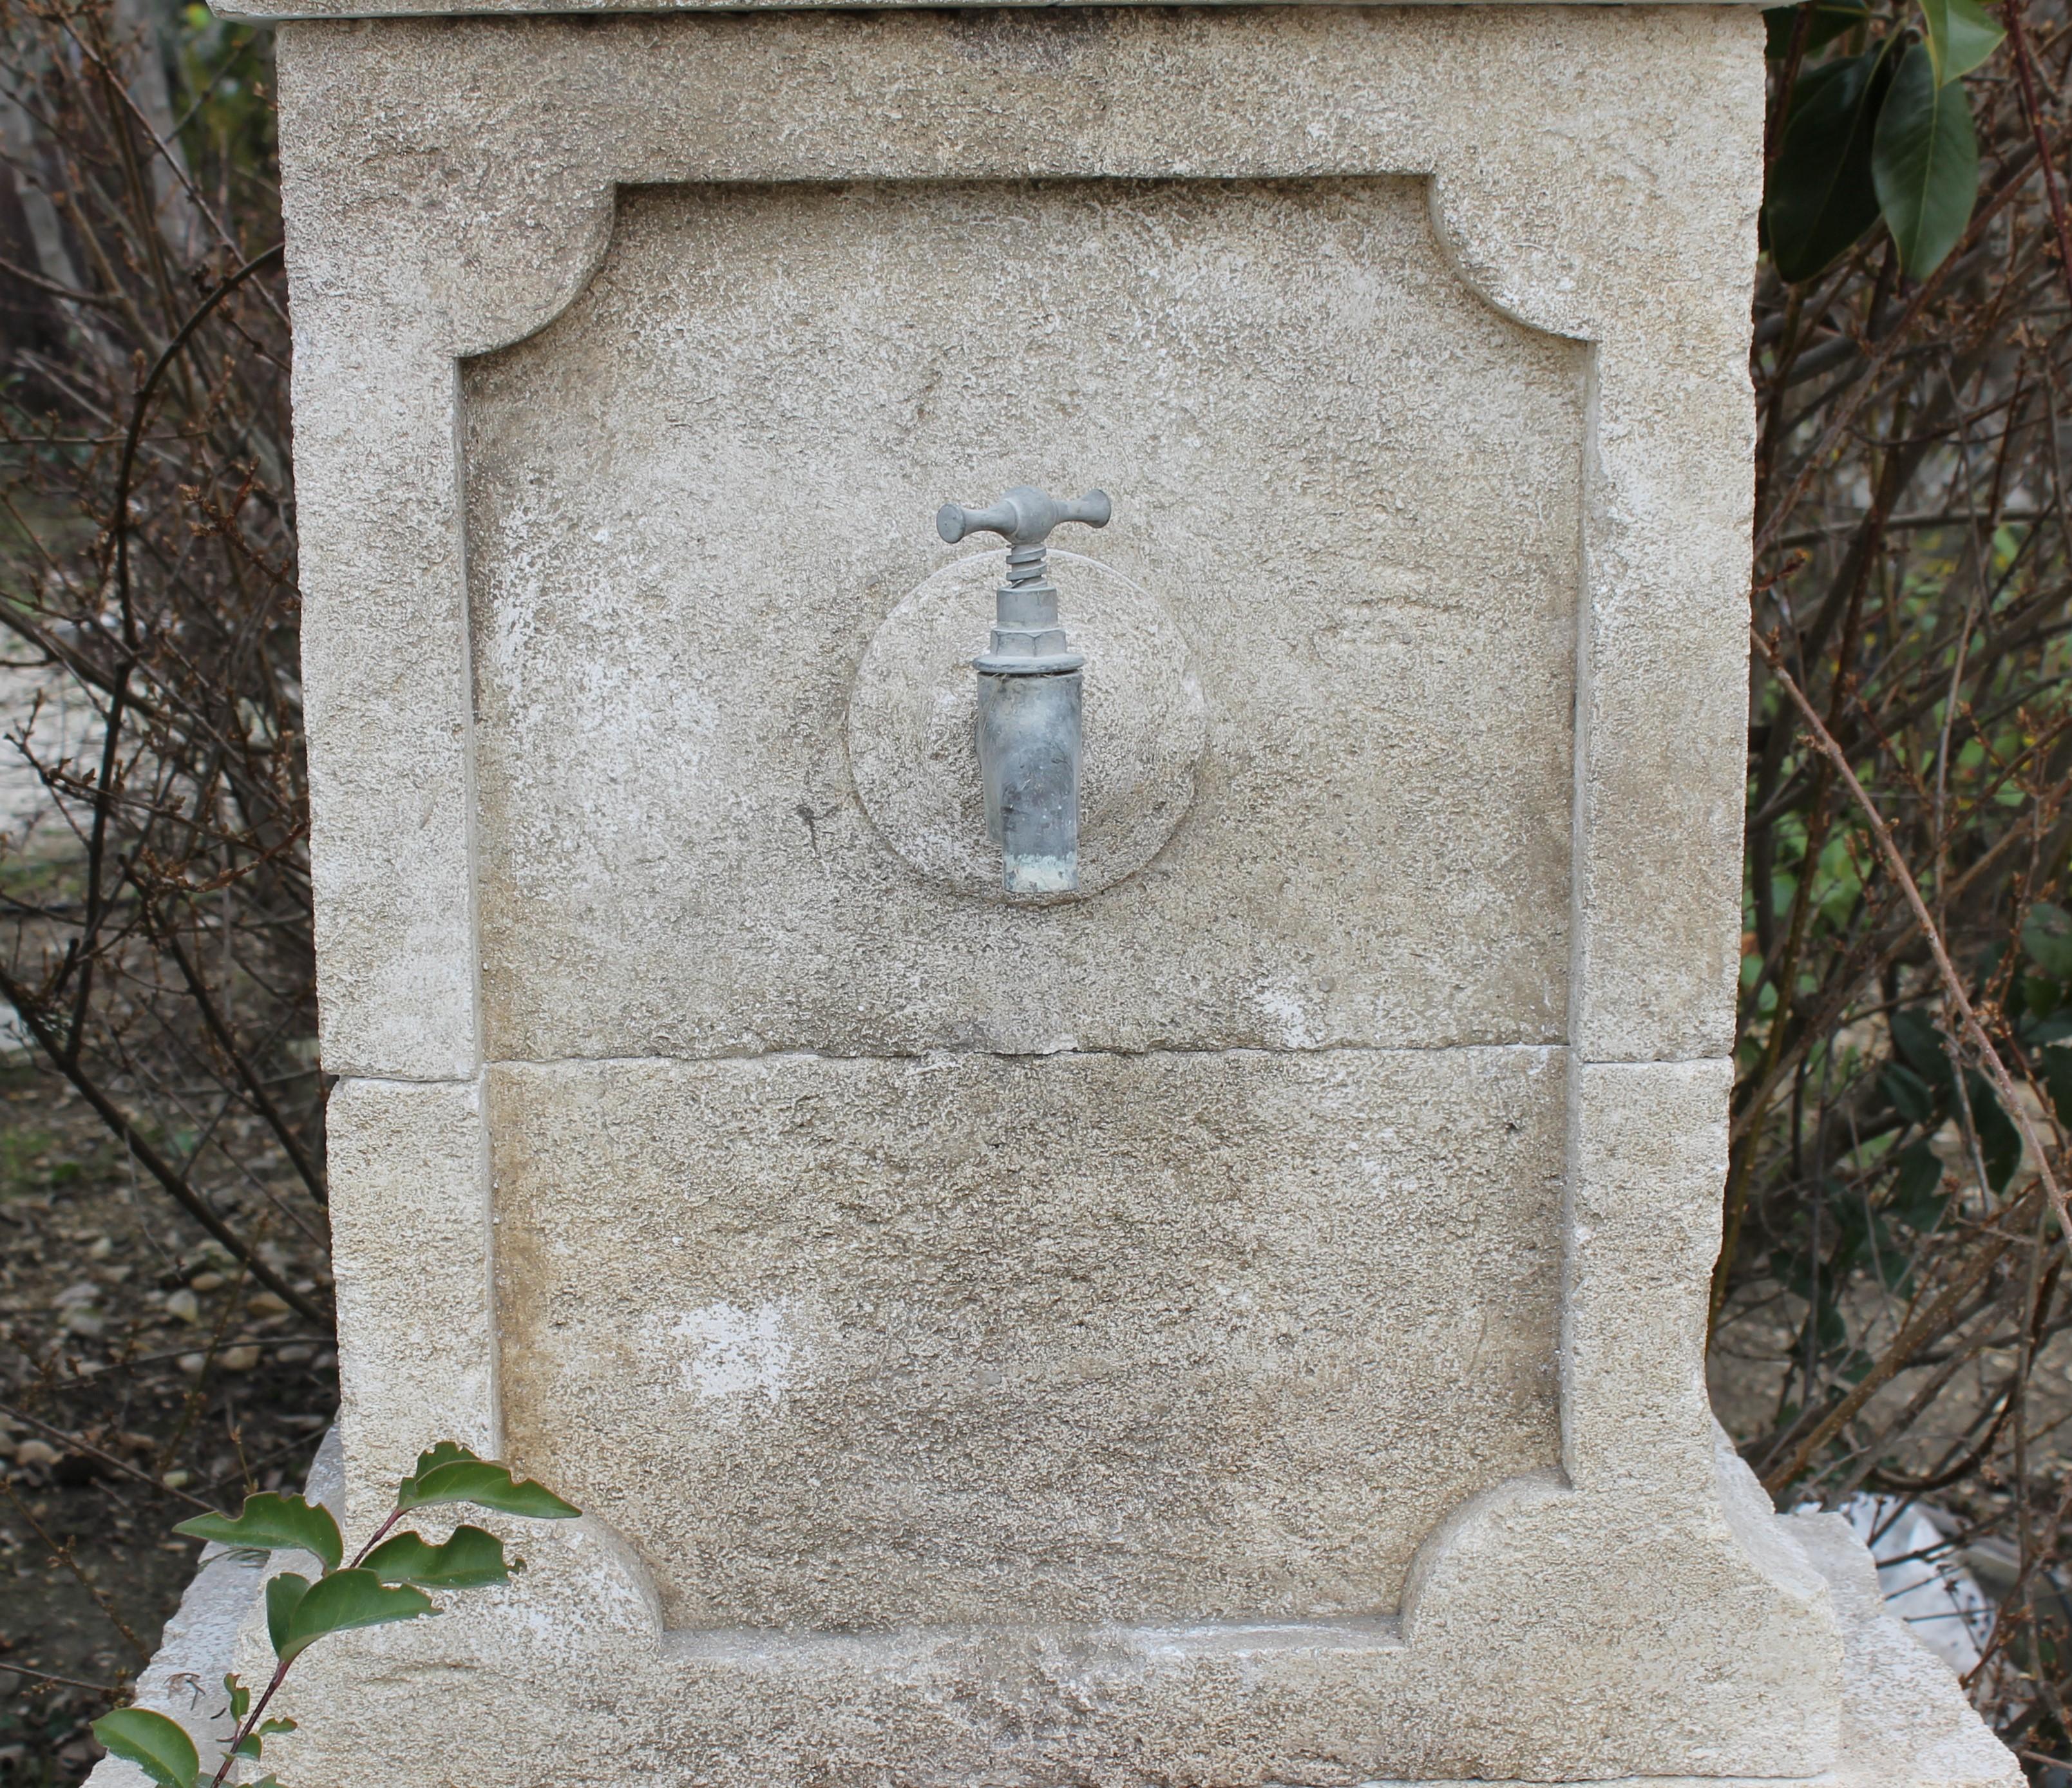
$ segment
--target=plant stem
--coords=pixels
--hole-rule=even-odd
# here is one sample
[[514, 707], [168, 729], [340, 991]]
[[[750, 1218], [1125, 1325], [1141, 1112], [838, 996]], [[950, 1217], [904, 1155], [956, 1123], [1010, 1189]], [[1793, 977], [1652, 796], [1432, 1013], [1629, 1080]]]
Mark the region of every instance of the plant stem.
[[57, 1675], [0, 1660], [0, 1669], [39, 1681], [89, 1690], [113, 1699], [125, 1692], [121, 1686], [92, 1683], [64, 1675]]
[[268, 1685], [236, 1733], [210, 1785], [210, 1788], [220, 1788], [239, 1755], [237, 1748], [255, 1730], [266, 1708], [284, 1679], [294, 1660], [280, 1663]]
[[348, 1568], [357, 1568], [372, 1549], [387, 1534], [405, 1512], [399, 1504], [374, 1531], [350, 1562]]
[[2061, 273], [2069, 293], [2072, 293], [2072, 228], [2069, 228], [2066, 208], [2056, 179], [2026, 35], [2022, 0], [2008, 0], [2004, 9], [2024, 109], [2037, 143], [2047, 202], [2059, 251]]
[[2019, 1130], [2032, 1157], [2045, 1196], [2062, 1231], [2072, 1240], [2072, 1211], [2068, 1211], [2066, 1194], [2052, 1169], [2048, 1154], [1996, 1048], [1979, 1019], [1927, 906], [1885, 820], [1858, 779], [1845, 754], [1800, 688], [1786, 671], [1774, 644], [1752, 625], [1751, 637], [1778, 684], [1795, 706], [1815, 746], [1832, 765], [1857, 806], [1917, 919], [1951, 1003], [2008, 1116]]
[[[280, 1663], [266, 1687], [234, 1734], [222, 1762], [210, 1784], [210, 1788], [220, 1788], [238, 1755], [237, 1747], [256, 1730], [268, 1705], [292, 1665], [293, 1659]], [[356, 1568], [405, 1512], [399, 1503], [349, 1562], [346, 1568]]]

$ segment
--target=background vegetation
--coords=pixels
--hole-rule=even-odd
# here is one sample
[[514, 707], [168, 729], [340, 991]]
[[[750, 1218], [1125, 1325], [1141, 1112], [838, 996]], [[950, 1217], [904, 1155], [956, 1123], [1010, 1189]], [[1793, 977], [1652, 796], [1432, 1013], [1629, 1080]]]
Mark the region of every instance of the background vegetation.
[[2059, 6], [1848, 8], [1821, 1], [1772, 14], [1770, 196], [1752, 360], [1760, 423], [1745, 919], [1732, 1158], [1715, 1294], [1713, 1387], [1723, 1419], [1781, 1502], [1883, 1494], [1885, 1519], [1918, 1500], [2001, 1605], [1972, 1692], [2039, 1774], [2070, 1756], [2063, 1547], [2072, 1494], [2065, 1213], [2057, 1189], [2072, 1100], [2072, 932], [2065, 869], [2072, 835], [2072, 688], [2068, 688], [2068, 299], [2064, 85], [2072, 44]]
[[[1975, 1568], [2001, 1607], [1972, 1691], [2039, 1775], [2072, 1756], [2072, 1642], [2063, 1556], [2072, 1500], [2072, 1298], [2055, 1188], [2072, 1112], [2072, 523], [2065, 504], [2072, 349], [2066, 93], [2072, 42], [2062, 2], [1860, 7], [1811, 0], [1771, 15], [1770, 187], [1751, 364], [1760, 425], [1745, 948], [1731, 1162], [1714, 1298], [1713, 1389], [1723, 1419], [1781, 1502], [1879, 1495], [1932, 1510], [1943, 1553]], [[14, 1012], [0, 1136], [0, 1778], [72, 1782], [92, 1761], [84, 1730], [134, 1672], [187, 1572], [192, 1548], [162, 1540], [173, 1519], [299, 1473], [334, 1402], [306, 852], [285, 314], [265, 35], [141, 0], [0, 0], [0, 1000]]]
[[167, 1540], [173, 1521], [301, 1473], [335, 1403], [309, 908], [287, 386], [288, 342], [265, 35], [145, 0], [0, 0], [0, 1013], [12, 1012], [0, 1087], [0, 1778], [26, 1783], [76, 1780], [97, 1754], [84, 1728], [138, 1667], [192, 1564], [193, 1543]]

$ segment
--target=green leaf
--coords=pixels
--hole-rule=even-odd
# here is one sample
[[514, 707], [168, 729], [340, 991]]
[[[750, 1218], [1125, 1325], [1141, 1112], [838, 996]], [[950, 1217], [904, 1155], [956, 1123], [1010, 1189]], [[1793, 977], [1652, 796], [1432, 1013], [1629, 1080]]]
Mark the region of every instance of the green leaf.
[[362, 1560], [362, 1565], [387, 1583], [412, 1583], [425, 1588], [474, 1588], [508, 1582], [512, 1567], [505, 1558], [501, 1539], [479, 1527], [464, 1524], [456, 1528], [444, 1545], [432, 1545], [415, 1532], [397, 1533]]
[[265, 1589], [269, 1637], [278, 1656], [282, 1655], [295, 1609], [310, 1587], [310, 1580], [293, 1572], [282, 1572], [267, 1580]]
[[2072, 915], [2062, 907], [2046, 902], [2038, 902], [2030, 909], [2022, 925], [2021, 939], [2024, 953], [2046, 975], [2060, 981], [2072, 980]]
[[361, 1568], [331, 1572], [310, 1587], [296, 1605], [289, 1621], [285, 1644], [277, 1644], [277, 1652], [284, 1665], [317, 1640], [335, 1632], [409, 1620], [434, 1610], [430, 1600], [416, 1588], [385, 1586], [374, 1572]]
[[1781, 61], [1788, 55], [1798, 14], [1803, 10], [1810, 10], [1812, 16], [1803, 47], [1807, 55], [1852, 29], [1868, 22], [1869, 10], [1866, 3], [1852, 3], [1852, 0], [1815, 0], [1808, 8], [1786, 5], [1765, 10], [1766, 31], [1766, 55], [1770, 60]]
[[2072, 1131], [2072, 1049], [2059, 1046], [2048, 1046], [2039, 1049], [2035, 1058], [2038, 1072], [2059, 1122]]
[[1942, 263], [1966, 232], [1975, 206], [1979, 183], [1978, 151], [1968, 99], [1961, 85], [1938, 84], [1928, 51], [1917, 43], [1902, 57], [1877, 120], [1871, 162], [1877, 199], [1906, 273], [1922, 278]]
[[1888, 1021], [1896, 1049], [1908, 1067], [1938, 1094], [1947, 1093], [1955, 1085], [1942, 1034], [1926, 1013], [1918, 1008], [1895, 1010]]
[[267, 1737], [296, 1730], [296, 1722], [291, 1719], [270, 1718], [262, 1721], [250, 1733], [240, 1738], [232, 1747], [233, 1754], [257, 1761], [261, 1756], [263, 1741]]
[[1840, 1313], [1836, 1284], [1836, 1277], [1822, 1276], [1821, 1293], [1816, 1314], [1815, 1333], [1818, 1342], [1823, 1350], [1840, 1348], [1848, 1340], [1848, 1324]]
[[2005, 35], [2002, 28], [1973, 0], [1921, 0], [1927, 28], [1927, 44], [1938, 84], [1947, 84], [1974, 70], [1988, 60]]
[[1967, 1096], [1988, 1183], [1995, 1192], [2004, 1190], [2019, 1165], [2024, 1149], [2020, 1131], [2004, 1110], [1984, 1075], [1968, 1072], [1964, 1079]]
[[1896, 1063], [1889, 1065], [1880, 1077], [1879, 1087], [1893, 1108], [1910, 1123], [1925, 1124], [1932, 1121], [1935, 1112], [1935, 1100], [1926, 1083], [1909, 1069]]
[[420, 1454], [415, 1469], [415, 1476], [421, 1476], [438, 1466], [450, 1463], [465, 1461], [480, 1462], [480, 1456], [460, 1443], [449, 1440], [439, 1441]]
[[1800, 76], [1770, 180], [1764, 212], [1768, 245], [1779, 277], [1794, 282], [1815, 276], [1846, 252], [1877, 221], [1881, 207], [1872, 174], [1872, 148], [1878, 114], [1892, 76], [1888, 40], [1878, 48], [1819, 64]]
[[301, 1550], [318, 1559], [327, 1571], [336, 1568], [343, 1559], [343, 1543], [336, 1523], [327, 1509], [310, 1505], [301, 1496], [265, 1492], [247, 1497], [240, 1515], [234, 1519], [212, 1512], [177, 1524], [175, 1532], [247, 1551]]
[[398, 1486], [398, 1507], [405, 1510], [438, 1504], [467, 1502], [510, 1514], [544, 1519], [564, 1519], [578, 1515], [581, 1511], [531, 1480], [516, 1480], [508, 1466], [482, 1459], [454, 1441], [441, 1442], [419, 1457], [417, 1471]]
[[1940, 1192], [1944, 1167], [1925, 1139], [1912, 1145], [1898, 1157], [1898, 1172], [1889, 1208], [1897, 1219], [1914, 1230], [1924, 1232], [1932, 1231], [1940, 1225], [1947, 1211], [1949, 1199]]
[[249, 1710], [251, 1691], [234, 1673], [226, 1675], [223, 1679], [224, 1687], [229, 1696], [229, 1711], [233, 1721], [241, 1722]]
[[132, 1707], [117, 1709], [92, 1723], [93, 1735], [109, 1753], [136, 1765], [162, 1788], [193, 1788], [200, 1769], [196, 1748], [184, 1728], [167, 1716], [146, 1709]]

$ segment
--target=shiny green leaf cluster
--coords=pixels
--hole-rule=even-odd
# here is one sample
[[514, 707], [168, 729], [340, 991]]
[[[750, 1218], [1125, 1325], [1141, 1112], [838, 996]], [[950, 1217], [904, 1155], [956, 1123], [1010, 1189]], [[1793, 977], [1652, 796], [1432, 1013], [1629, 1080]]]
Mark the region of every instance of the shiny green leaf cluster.
[[[265, 1582], [266, 1625], [278, 1665], [255, 1706], [250, 1688], [231, 1675], [224, 1682], [236, 1731], [210, 1786], [221, 1782], [234, 1760], [259, 1761], [266, 1737], [295, 1729], [293, 1720], [263, 1718], [265, 1706], [294, 1659], [315, 1642], [335, 1633], [410, 1620], [436, 1611], [426, 1589], [462, 1589], [507, 1583], [520, 1561], [506, 1559], [502, 1540], [480, 1527], [462, 1523], [440, 1543], [415, 1532], [388, 1531], [407, 1511], [457, 1502], [534, 1519], [569, 1519], [580, 1511], [535, 1482], [516, 1478], [508, 1467], [447, 1441], [426, 1451], [399, 1486], [395, 1508], [374, 1537], [348, 1564], [339, 1527], [330, 1511], [298, 1496], [262, 1492], [249, 1497], [236, 1518], [212, 1512], [181, 1523], [173, 1531], [258, 1558], [283, 1552], [305, 1555], [319, 1567], [314, 1579], [287, 1569], [274, 1572]], [[160, 1788], [198, 1788], [201, 1765], [193, 1740], [177, 1721], [151, 1710], [132, 1707], [116, 1710], [94, 1724], [94, 1734], [109, 1753], [134, 1763]], [[270, 1774], [251, 1788], [281, 1788]]]
[[[1920, 23], [1870, 38], [1874, 18], [1868, 5], [1844, 0], [1808, 0], [1768, 13], [1770, 55], [1786, 68], [1789, 105], [1770, 173], [1763, 221], [1767, 245], [1779, 275], [1793, 282], [1822, 273], [1882, 220], [1905, 272], [1918, 278], [1934, 271], [1966, 234], [1977, 199], [1980, 162], [1971, 107], [1960, 78], [1981, 66], [1999, 46], [2004, 33], [1975, 0], [1919, 0]], [[1839, 42], [1848, 52], [1814, 62], [1813, 54]]]

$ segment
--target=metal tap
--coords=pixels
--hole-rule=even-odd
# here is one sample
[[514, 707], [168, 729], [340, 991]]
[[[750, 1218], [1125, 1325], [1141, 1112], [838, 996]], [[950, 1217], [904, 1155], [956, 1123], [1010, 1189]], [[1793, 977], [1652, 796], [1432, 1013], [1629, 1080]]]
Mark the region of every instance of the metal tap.
[[1058, 613], [1058, 591], [1049, 578], [1046, 541], [1053, 528], [1068, 520], [1100, 528], [1112, 517], [1111, 500], [1099, 489], [1065, 502], [1026, 486], [1013, 488], [993, 506], [978, 511], [946, 503], [935, 519], [943, 541], [954, 545], [976, 531], [998, 533], [1009, 541], [1007, 582], [997, 590], [990, 649], [973, 661], [979, 679], [977, 745], [990, 836], [1001, 848], [1003, 886], [1010, 894], [1072, 892], [1078, 886], [1078, 841], [1083, 725], [1082, 656], [1071, 651]]

